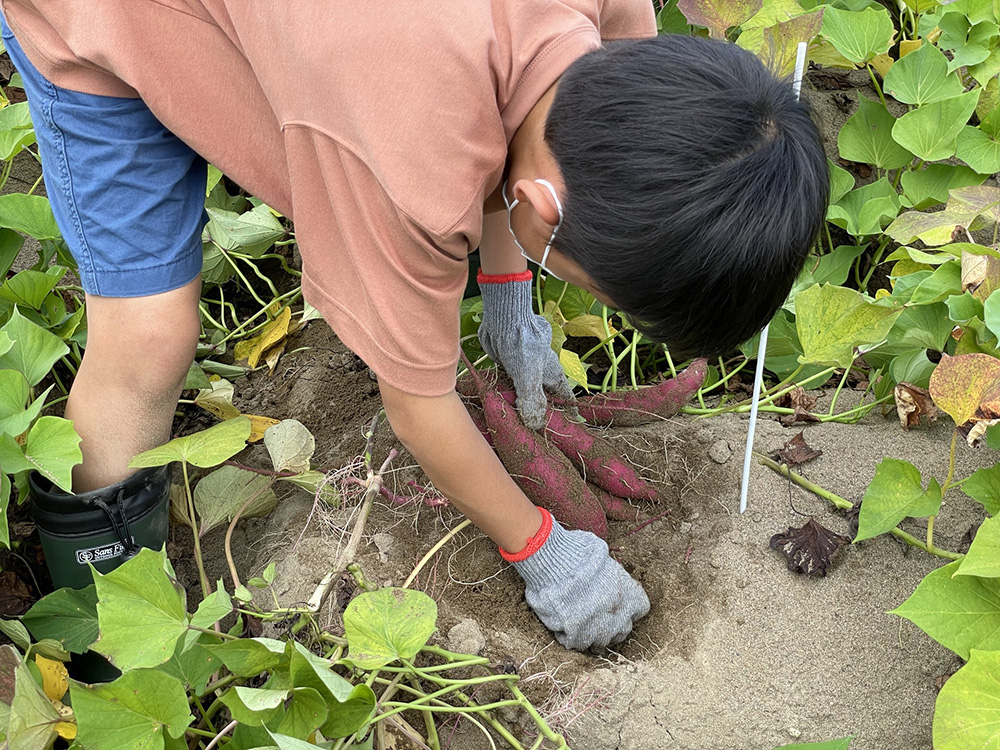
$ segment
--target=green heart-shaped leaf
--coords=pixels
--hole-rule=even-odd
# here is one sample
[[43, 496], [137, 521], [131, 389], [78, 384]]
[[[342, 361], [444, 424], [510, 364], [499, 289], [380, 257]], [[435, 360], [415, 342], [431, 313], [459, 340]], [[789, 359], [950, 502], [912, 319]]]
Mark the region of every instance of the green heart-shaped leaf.
[[961, 563], [954, 562], [929, 573], [905, 602], [891, 612], [911, 621], [936, 641], [965, 659], [969, 659], [971, 649], [1000, 650], [1000, 579], [971, 576], [954, 576]]
[[977, 531], [974, 539], [956, 574], [977, 576], [985, 578], [1000, 578], [1000, 518], [993, 517], [986, 520]]
[[360, 668], [368, 670], [378, 669], [398, 659], [412, 659], [425, 644], [434, 631], [437, 614], [437, 604], [423, 592], [394, 588], [384, 588], [373, 592], [363, 593], [351, 601], [344, 613], [345, 632], [349, 646], [349, 660]]
[[894, 35], [893, 23], [885, 8], [867, 8], [859, 12], [853, 12], [839, 9], [828, 5], [824, 10], [822, 34], [844, 57], [859, 65], [866, 63], [878, 55], [887, 52], [892, 43]]
[[987, 512], [992, 516], [1000, 515], [1000, 464], [996, 464], [990, 467], [982, 467], [972, 474], [961, 486], [962, 491], [969, 497], [983, 505]]
[[799, 358], [799, 362], [849, 367], [854, 358], [854, 348], [883, 342], [902, 309], [884, 306], [870, 302], [856, 291], [832, 285], [817, 286], [799, 293], [796, 299], [796, 326], [803, 353]]
[[859, 96], [857, 110], [840, 129], [837, 140], [840, 156], [847, 160], [875, 165], [883, 169], [897, 169], [907, 165], [913, 160], [913, 154], [894, 140], [892, 134], [896, 119], [881, 102], [872, 100], [864, 96]]
[[165, 570], [166, 560], [164, 553], [143, 548], [137, 555], [116, 569], [104, 575], [95, 572], [95, 582], [98, 599], [97, 606], [101, 635], [91, 648], [104, 655], [117, 667], [123, 671], [162, 664], [172, 657], [178, 639], [187, 631], [184, 588]]
[[251, 431], [251, 420], [244, 416], [240, 416], [222, 422], [204, 431], [172, 440], [164, 445], [136, 455], [128, 465], [135, 468], [160, 466], [176, 461], [184, 461], [202, 468], [207, 468], [221, 463], [242, 450]]
[[933, 719], [933, 741], [935, 750], [970, 750], [974, 748], [990, 748], [1000, 736], [1000, 651], [988, 651], [972, 650], [968, 663], [948, 679], [938, 695]]
[[22, 621], [36, 640], [51, 639], [58, 641], [64, 649], [73, 653], [81, 654], [95, 641], [99, 634], [97, 606], [97, 595], [93, 584], [80, 590], [61, 588], [47, 595], [35, 603], [22, 617]]
[[940, 507], [942, 497], [941, 488], [936, 479], [931, 478], [927, 490], [923, 489], [919, 470], [908, 462], [886, 457], [877, 467], [875, 476], [866, 491], [860, 508], [858, 530], [855, 542], [870, 538], [889, 531], [907, 517], [923, 517], [936, 515]]
[[977, 88], [961, 95], [931, 103], [909, 112], [898, 119], [892, 129], [892, 135], [895, 141], [918, 157], [927, 161], [937, 161], [949, 158], [955, 154], [959, 135], [968, 122], [976, 106], [981, 89]]
[[138, 669], [129, 671], [110, 683], [87, 685], [74, 681], [70, 682], [71, 698], [80, 736], [86, 739], [88, 750], [149, 750], [175, 747], [169, 740], [181, 737], [194, 718], [190, 713], [184, 688], [178, 680], [158, 670]]
[[922, 105], [959, 96], [965, 90], [957, 74], [949, 73], [947, 57], [934, 45], [929, 43], [923, 43], [919, 49], [906, 55], [894, 63], [885, 77], [884, 88], [886, 94], [890, 94], [899, 101], [914, 105]]

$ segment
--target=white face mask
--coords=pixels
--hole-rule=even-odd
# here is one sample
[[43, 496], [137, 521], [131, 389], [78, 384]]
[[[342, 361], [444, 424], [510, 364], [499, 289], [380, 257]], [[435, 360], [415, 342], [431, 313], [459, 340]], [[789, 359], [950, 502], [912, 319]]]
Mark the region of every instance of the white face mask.
[[[560, 280], [558, 276], [545, 267], [546, 262], [555, 237], [563, 221], [563, 209], [553, 186], [546, 179], [536, 179], [535, 182], [543, 185], [551, 192], [557, 208], [559, 219], [557, 224], [553, 229], [541, 259], [538, 264], [541, 270], [546, 274]], [[519, 203], [519, 199], [514, 198], [513, 202], [508, 202], [506, 190], [508, 181], [505, 181], [502, 188], [503, 197], [508, 213], [508, 228], [523, 257], [534, 262], [532, 258], [527, 254], [515, 235], [511, 222], [512, 209]]]

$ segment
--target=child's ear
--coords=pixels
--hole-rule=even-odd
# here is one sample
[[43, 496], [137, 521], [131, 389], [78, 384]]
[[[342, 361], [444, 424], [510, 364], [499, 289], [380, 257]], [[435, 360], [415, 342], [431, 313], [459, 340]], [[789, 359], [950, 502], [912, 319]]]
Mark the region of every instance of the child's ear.
[[[513, 186], [513, 196], [521, 201], [531, 204], [539, 218], [551, 227], [555, 227], [559, 222], [559, 210], [549, 189], [542, 184], [533, 180], [525, 179], [518, 179]], [[553, 186], [557, 191], [561, 191], [561, 181], [553, 182]]]

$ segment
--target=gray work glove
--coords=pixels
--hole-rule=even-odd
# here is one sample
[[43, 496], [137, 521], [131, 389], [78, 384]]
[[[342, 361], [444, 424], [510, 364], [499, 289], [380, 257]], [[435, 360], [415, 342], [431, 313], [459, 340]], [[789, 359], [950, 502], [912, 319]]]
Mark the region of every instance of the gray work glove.
[[544, 317], [534, 314], [531, 300], [532, 280], [516, 280], [519, 275], [489, 276], [479, 273], [479, 281], [483, 303], [483, 314], [478, 336], [484, 350], [493, 361], [502, 366], [513, 381], [517, 397], [516, 404], [524, 424], [531, 429], [541, 429], [545, 426], [546, 390], [565, 401], [576, 401], [557, 356], [551, 347], [552, 331], [550, 324]]
[[582, 651], [592, 648], [601, 648], [624, 641], [632, 630], [634, 622], [646, 615], [650, 607], [649, 599], [640, 585], [610, 556], [607, 544], [591, 532], [565, 529], [547, 511], [540, 509], [545, 517], [551, 520], [551, 529], [541, 546], [524, 560], [516, 561], [516, 556], [504, 552], [526, 584], [525, 599], [541, 621], [566, 648]]

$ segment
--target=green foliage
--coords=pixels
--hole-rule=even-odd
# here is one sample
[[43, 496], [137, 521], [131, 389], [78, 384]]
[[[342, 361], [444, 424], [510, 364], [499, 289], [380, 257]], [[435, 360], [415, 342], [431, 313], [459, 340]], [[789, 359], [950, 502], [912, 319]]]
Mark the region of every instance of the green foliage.
[[914, 623], [940, 644], [953, 651], [964, 659], [969, 659], [971, 649], [1000, 650], [1000, 579], [957, 575], [961, 562], [953, 562], [927, 575], [909, 598], [892, 612]]
[[1000, 650], [981, 651], [973, 649], [970, 654], [968, 663], [964, 666], [946, 682], [938, 697], [933, 727], [934, 747], [938, 750], [966, 750], [970, 748], [989, 748], [1000, 734]]
[[[353, 644], [349, 655], [352, 662], [363, 669], [377, 669], [397, 659], [404, 660], [412, 659], [434, 631], [437, 614], [437, 606], [433, 599], [420, 592], [397, 589], [382, 589], [363, 598], [353, 600], [344, 612], [344, 624], [348, 639]], [[379, 620], [378, 612], [392, 612], [395, 629], [387, 630]]]
[[919, 470], [908, 462], [886, 457], [877, 467], [875, 476], [863, 498], [860, 511], [858, 531], [855, 542], [882, 534], [897, 526], [906, 517], [925, 517], [938, 514], [942, 499], [941, 487], [935, 478], [930, 478], [928, 486], [924, 491]]

